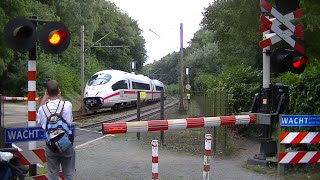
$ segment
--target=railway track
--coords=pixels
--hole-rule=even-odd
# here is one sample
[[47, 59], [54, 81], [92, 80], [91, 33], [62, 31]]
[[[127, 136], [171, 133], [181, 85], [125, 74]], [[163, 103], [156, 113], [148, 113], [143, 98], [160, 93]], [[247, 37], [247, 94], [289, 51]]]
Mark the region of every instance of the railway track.
[[[97, 114], [86, 114], [82, 116], [75, 117], [75, 122], [78, 127], [83, 129], [87, 129], [93, 131], [101, 131], [101, 127], [103, 123], [121, 122], [125, 122], [136, 121], [137, 119], [137, 109], [135, 108], [130, 108], [129, 110], [125, 109], [120, 112], [115, 113], [109, 110], [110, 111], [104, 111], [100, 112]], [[147, 119], [160, 113], [161, 110], [160, 103], [150, 105], [141, 107], [140, 112], [140, 120]], [[164, 110], [170, 109], [171, 108], [179, 102], [178, 99], [174, 98], [168, 98], [164, 103]]]

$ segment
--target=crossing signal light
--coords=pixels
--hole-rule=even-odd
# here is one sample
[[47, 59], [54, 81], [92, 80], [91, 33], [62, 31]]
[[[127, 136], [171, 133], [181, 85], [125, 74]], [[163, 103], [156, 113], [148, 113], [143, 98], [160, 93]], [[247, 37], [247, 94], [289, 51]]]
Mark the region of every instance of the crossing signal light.
[[49, 53], [53, 53], [57, 54], [62, 52], [66, 50], [70, 43], [70, 33], [66, 26], [60, 22], [54, 21], [53, 22], [49, 22], [45, 24], [40, 32], [39, 39], [39, 41], [42, 47], [45, 51]]
[[302, 54], [296, 51], [289, 49], [284, 49], [280, 48], [282, 49], [277, 49], [272, 53], [271, 58], [271, 64], [276, 73], [291, 72], [297, 74], [301, 74], [304, 70], [308, 61], [308, 58]]
[[5, 26], [4, 29], [4, 40], [7, 46], [13, 50], [21, 52], [30, 50], [35, 44], [37, 38], [35, 25], [30, 21], [26, 19], [18, 18], [10, 20]]
[[[22, 52], [31, 50], [36, 44], [37, 38], [37, 33], [36, 26], [31, 20], [20, 18], [16, 18], [11, 20], [5, 25], [4, 30], [4, 40], [6, 45], [10, 48], [16, 51]], [[42, 47], [46, 52], [51, 53], [60, 53], [66, 50], [70, 43], [70, 33], [66, 26], [60, 22], [54, 21], [45, 23], [43, 27], [39, 34], [39, 41]]]

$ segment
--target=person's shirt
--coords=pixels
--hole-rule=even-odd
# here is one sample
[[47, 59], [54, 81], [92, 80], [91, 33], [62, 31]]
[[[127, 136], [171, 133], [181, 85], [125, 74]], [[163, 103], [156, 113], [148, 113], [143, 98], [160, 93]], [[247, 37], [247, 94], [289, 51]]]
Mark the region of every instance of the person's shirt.
[[[66, 121], [70, 126], [72, 123], [73, 118], [72, 113], [72, 106], [71, 102], [67, 101], [66, 100], [63, 109], [61, 113], [62, 116]], [[46, 128], [47, 117], [44, 111], [42, 105], [41, 107], [39, 107], [37, 114], [37, 118], [36, 118], [39, 125], [44, 129]], [[51, 113], [55, 113], [58, 107], [58, 105], [60, 101], [60, 99], [56, 99], [56, 100], [49, 101], [45, 104], [43, 106], [47, 106]]]

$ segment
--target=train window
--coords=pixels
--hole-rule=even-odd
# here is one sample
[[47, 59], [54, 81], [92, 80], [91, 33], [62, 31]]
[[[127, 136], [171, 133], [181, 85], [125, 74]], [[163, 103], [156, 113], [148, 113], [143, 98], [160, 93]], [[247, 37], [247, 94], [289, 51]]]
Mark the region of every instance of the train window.
[[138, 82], [134, 82], [134, 80], [132, 83], [133, 89], [148, 90], [150, 90], [150, 85], [148, 84]]
[[156, 85], [156, 90], [159, 91], [163, 90], [163, 87], [157, 86]]
[[110, 81], [110, 80], [112, 76], [109, 74], [95, 74], [97, 75], [93, 75], [88, 82], [88, 85], [91, 86], [101, 85], [105, 84]]
[[128, 89], [128, 85], [126, 80], [123, 80], [119, 81], [112, 85], [113, 92], [114, 91], [115, 91], [119, 89]]

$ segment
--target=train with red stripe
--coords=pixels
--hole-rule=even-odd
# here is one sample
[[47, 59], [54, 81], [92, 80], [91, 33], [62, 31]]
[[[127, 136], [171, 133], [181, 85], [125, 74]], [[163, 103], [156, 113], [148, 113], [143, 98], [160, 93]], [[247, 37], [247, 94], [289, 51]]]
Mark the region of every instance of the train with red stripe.
[[92, 75], [88, 81], [84, 90], [84, 103], [87, 109], [91, 111], [95, 111], [99, 109], [106, 108], [118, 109], [129, 106], [136, 105], [137, 101], [137, 92], [141, 92], [140, 94], [140, 98], [142, 102], [159, 101], [161, 96], [161, 91], [164, 90], [165, 86], [161, 81], [155, 79], [151, 79], [145, 75], [139, 74], [135, 74], [122, 71], [118, 70], [102, 70]]

